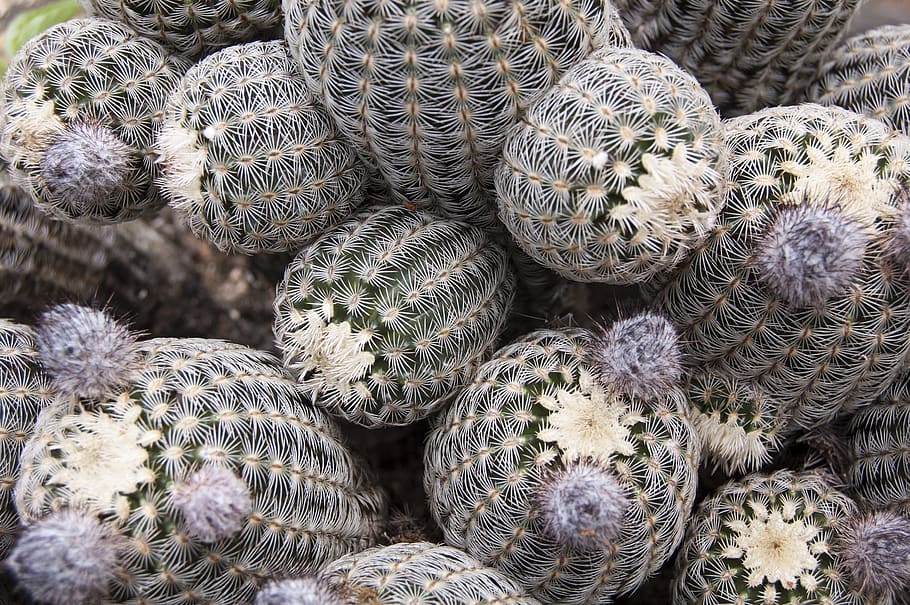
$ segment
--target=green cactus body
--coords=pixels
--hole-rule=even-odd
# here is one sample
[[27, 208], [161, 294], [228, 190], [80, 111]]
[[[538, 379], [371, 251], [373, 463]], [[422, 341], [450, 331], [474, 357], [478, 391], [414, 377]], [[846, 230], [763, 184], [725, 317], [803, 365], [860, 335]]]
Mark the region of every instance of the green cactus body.
[[723, 178], [727, 170], [720, 120], [708, 97], [695, 80], [665, 58], [637, 49], [601, 49], [568, 71], [554, 88], [535, 101], [507, 138], [495, 179], [501, 218], [520, 247], [540, 263], [573, 280], [624, 284], [646, 281], [674, 267], [713, 227], [722, 197]]
[[394, 201], [426, 206], [485, 228], [497, 229], [492, 173], [506, 134], [528, 103], [554, 83], [565, 70], [603, 44], [628, 45], [628, 36], [609, 3], [603, 0], [534, 0], [512, 4], [503, 0], [470, 0], [370, 2], [355, 5], [337, 0], [314, 2], [284, 0], [286, 38], [313, 90], [322, 92], [328, 109], [344, 132], [351, 136], [372, 173], [390, 183]]
[[332, 120], [307, 90], [301, 74], [283, 41], [249, 43], [228, 48], [207, 57], [188, 70], [169, 99], [164, 122], [156, 142], [162, 168], [161, 186], [173, 206], [180, 211], [194, 232], [226, 252], [258, 253], [294, 250], [350, 214], [364, 199], [365, 170], [351, 146], [342, 139]]
[[[474, 381], [436, 421], [425, 448], [425, 485], [433, 514], [444, 531], [445, 541], [516, 579], [533, 596], [545, 603], [609, 603], [617, 595], [633, 592], [667, 560], [680, 541], [694, 498], [698, 455], [696, 435], [683, 414], [684, 394], [675, 386], [666, 398], [646, 402], [599, 386], [586, 360], [590, 333], [578, 329], [536, 331], [498, 351], [494, 359], [482, 365]], [[628, 499], [617, 540], [585, 553], [558, 543], [542, 527], [538, 494], [549, 473], [577, 460], [586, 460], [612, 471]]]
[[700, 504], [688, 528], [686, 539], [677, 558], [673, 605], [688, 605], [712, 603], [739, 603], [743, 605], [771, 605], [799, 603], [825, 603], [831, 605], [858, 605], [863, 602], [849, 587], [849, 579], [839, 559], [835, 540], [838, 526], [855, 512], [856, 506], [849, 498], [836, 491], [822, 475], [781, 470], [769, 475], [753, 474], [738, 482], [726, 484]]
[[[61, 219], [77, 219], [100, 223], [122, 222], [153, 213], [166, 203], [153, 182], [159, 176], [152, 145], [155, 131], [160, 123], [167, 95], [188, 66], [184, 59], [169, 54], [157, 43], [140, 38], [123, 25], [100, 18], [81, 18], [61, 23], [30, 40], [14, 57], [0, 86], [4, 111], [0, 113], [0, 154], [10, 165], [17, 183], [36, 200], [42, 210]], [[81, 177], [74, 175], [74, 166], [79, 169]]]
[[875, 508], [896, 507], [906, 515], [910, 513], [910, 376], [905, 374], [896, 381], [872, 404], [861, 408], [851, 419], [848, 435], [850, 461], [847, 474], [853, 489]]
[[304, 248], [292, 262], [277, 289], [275, 335], [286, 365], [319, 405], [354, 422], [369, 427], [406, 424], [419, 420], [450, 400], [454, 390], [467, 383], [501, 331], [513, 299], [514, 281], [506, 252], [491, 242], [479, 229], [421, 211], [375, 206], [363, 209]]
[[33, 435], [35, 422], [41, 409], [51, 404], [53, 396], [48, 379], [40, 369], [31, 328], [6, 320], [0, 320], [0, 561], [6, 556], [19, 530], [19, 516], [14, 506], [13, 488], [20, 475], [19, 457], [28, 438]]
[[[896, 375], [910, 347], [910, 295], [903, 269], [905, 261], [889, 253], [900, 212], [899, 188], [910, 172], [910, 140], [877, 122], [841, 109], [809, 105], [767, 109], [729, 122], [727, 136], [731, 150], [733, 186], [726, 197], [717, 232], [693, 254], [660, 294], [657, 304], [679, 326], [691, 362], [742, 380], [752, 380], [780, 406], [793, 409], [793, 426], [812, 427], [829, 421], [840, 411], [877, 395]], [[767, 240], [767, 233], [783, 215], [803, 209], [821, 209], [852, 223], [868, 241], [846, 283], [817, 305], [786, 302], [756, 269], [756, 255]]]
[[820, 68], [818, 78], [807, 94], [807, 100], [825, 105], [835, 105], [882, 120], [910, 136], [910, 24], [882, 26], [851, 38], [835, 49]]
[[[125, 389], [95, 401], [84, 400], [76, 405], [62, 400], [41, 412], [35, 436], [22, 454], [23, 472], [16, 489], [16, 506], [26, 521], [34, 521], [60, 508], [85, 509], [116, 528], [126, 541], [109, 595], [110, 601], [147, 604], [248, 603], [260, 582], [274, 575], [298, 574], [313, 570], [342, 555], [371, 546], [379, 533], [385, 509], [385, 495], [372, 485], [364, 466], [342, 444], [338, 428], [323, 412], [304, 404], [294, 382], [287, 378], [274, 356], [222, 341], [197, 339], [159, 339], [142, 342], [138, 366]], [[179, 503], [193, 485], [193, 476], [212, 466], [248, 492], [247, 507], [231, 537], [202, 538]], [[202, 512], [216, 524], [223, 521], [220, 509]]]
[[494, 569], [485, 566], [463, 551], [447, 546], [415, 541], [374, 548], [343, 557], [331, 563], [320, 571], [320, 576], [333, 585], [342, 597], [341, 603], [383, 605], [396, 605], [409, 602], [418, 602], [424, 605], [474, 604], [479, 605], [509, 604], [520, 605], [539, 605], [537, 600], [527, 596], [517, 583]]
[[864, 0], [823, 0], [811, 2], [768, 2], [764, 0], [703, 0], [697, 3], [686, 0], [612, 0], [637, 46], [666, 55], [696, 77], [708, 91], [719, 110], [725, 116], [745, 114], [770, 106], [798, 102], [815, 76], [817, 68], [831, 50]]

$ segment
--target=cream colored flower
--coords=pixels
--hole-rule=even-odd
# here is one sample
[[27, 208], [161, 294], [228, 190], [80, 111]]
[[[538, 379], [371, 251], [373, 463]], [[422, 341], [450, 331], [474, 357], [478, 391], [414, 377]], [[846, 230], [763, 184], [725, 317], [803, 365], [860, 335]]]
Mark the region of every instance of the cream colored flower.
[[353, 334], [351, 324], [347, 321], [339, 323], [326, 322], [317, 311], [306, 311], [303, 318], [306, 327], [294, 333], [294, 348], [297, 353], [297, 361], [292, 367], [303, 376], [313, 371], [312, 376], [304, 380], [304, 384], [320, 390], [326, 386], [334, 388], [343, 394], [349, 392], [354, 382], [365, 376], [376, 359], [372, 353], [363, 350], [367, 337]]
[[785, 521], [780, 511], [775, 510], [769, 515], [759, 513], [747, 523], [734, 529], [739, 534], [736, 538], [736, 546], [744, 555], [743, 566], [750, 571], [748, 578], [749, 586], [759, 586], [766, 580], [771, 583], [780, 582], [783, 587], [789, 590], [795, 588], [801, 578], [818, 567], [818, 561], [810, 551], [810, 544], [819, 532], [818, 528], [801, 521]]

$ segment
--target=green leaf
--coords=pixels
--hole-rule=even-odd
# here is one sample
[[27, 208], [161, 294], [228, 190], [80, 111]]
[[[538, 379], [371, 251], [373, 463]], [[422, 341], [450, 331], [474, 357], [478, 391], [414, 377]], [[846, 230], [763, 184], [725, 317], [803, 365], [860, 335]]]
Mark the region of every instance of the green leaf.
[[10, 21], [2, 37], [3, 41], [2, 53], [0, 51], [0, 74], [4, 71], [9, 60], [23, 44], [52, 25], [78, 16], [82, 10], [82, 4], [77, 0], [59, 0], [19, 13]]

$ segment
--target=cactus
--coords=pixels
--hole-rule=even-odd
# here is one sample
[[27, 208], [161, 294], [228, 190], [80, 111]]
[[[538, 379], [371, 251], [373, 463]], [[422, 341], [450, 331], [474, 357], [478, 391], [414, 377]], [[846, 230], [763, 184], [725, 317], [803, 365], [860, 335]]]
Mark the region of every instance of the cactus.
[[450, 400], [455, 390], [468, 382], [504, 324], [513, 297], [514, 281], [505, 251], [491, 242], [479, 229], [457, 221], [437, 218], [430, 213], [395, 206], [364, 208], [342, 224], [320, 236], [295, 257], [277, 289], [274, 332], [285, 363], [318, 404], [351, 421], [369, 427], [412, 423], [421, 419]]
[[0, 117], [0, 154], [10, 165], [15, 181], [37, 202], [40, 209], [58, 218], [106, 223], [128, 221], [154, 212], [166, 203], [153, 183], [158, 174], [152, 147], [154, 132], [158, 128], [167, 95], [188, 66], [185, 60], [167, 53], [159, 44], [138, 37], [123, 25], [99, 18], [81, 18], [58, 24], [32, 39], [16, 53], [0, 86], [0, 100], [5, 105]]
[[451, 0], [427, 4], [410, 0], [365, 3], [354, 6], [340, 0], [324, 0], [314, 3], [297, 0], [284, 0], [286, 38], [313, 91], [320, 91], [343, 132], [350, 134], [374, 176], [388, 181], [394, 201], [433, 208], [449, 216], [489, 229], [497, 229], [492, 173], [507, 131], [531, 101], [558, 80], [562, 73], [597, 47], [607, 44], [626, 45], [629, 39], [610, 3], [604, 0], [534, 0], [512, 4], [503, 0]]
[[[684, 396], [678, 384], [668, 386], [658, 397], [642, 399], [622, 389], [622, 384], [600, 384], [598, 377], [610, 374], [598, 366], [612, 361], [592, 350], [598, 338], [586, 329], [537, 330], [500, 349], [443, 415], [439, 415], [426, 443], [424, 480], [432, 513], [444, 531], [445, 541], [514, 578], [542, 603], [610, 603], [615, 596], [634, 591], [667, 560], [681, 539], [694, 498], [698, 454], [696, 435], [683, 413]], [[652, 343], [660, 351], [663, 330], [656, 330], [639, 342], [626, 339], [627, 347], [615, 353], [618, 367], [629, 366], [628, 358], [643, 355]], [[628, 333], [641, 316], [620, 321], [609, 329], [613, 337]], [[664, 379], [658, 376], [650, 390], [653, 394]]]
[[207, 57], [188, 70], [169, 99], [163, 126], [157, 138], [156, 148], [162, 168], [161, 186], [172, 206], [178, 209], [196, 235], [214, 243], [223, 252], [257, 253], [296, 250], [312, 238], [341, 221], [363, 202], [365, 171], [351, 147], [341, 137], [330, 117], [308, 92], [299, 71], [283, 42], [255, 42], [227, 48]]
[[667, 59], [636, 49], [609, 48], [600, 50], [568, 71], [557, 85], [532, 104], [522, 120], [509, 134], [495, 178], [501, 218], [520, 247], [537, 261], [570, 279], [625, 284], [646, 281], [675, 267], [712, 229], [719, 208], [727, 162], [718, 115], [697, 82]]
[[910, 194], [905, 189], [910, 170], [910, 140], [880, 123], [842, 109], [808, 104], [768, 109], [727, 122], [727, 136], [732, 158], [732, 187], [726, 197], [717, 232], [688, 259], [660, 295], [656, 304], [681, 328], [690, 362], [741, 380], [751, 380], [778, 405], [794, 411], [789, 430], [819, 426], [880, 392], [897, 374], [910, 347], [910, 297], [905, 269], [908, 257], [900, 245]]
[[[109, 389], [103, 397], [76, 400], [60, 397], [39, 416], [35, 437], [22, 453], [22, 473], [16, 487], [16, 506], [30, 528], [39, 526], [50, 512], [69, 508], [88, 518], [96, 519], [127, 544], [118, 553], [115, 577], [100, 588], [109, 600], [149, 603], [248, 602], [265, 576], [304, 574], [342, 555], [371, 546], [379, 534], [385, 510], [385, 495], [373, 485], [361, 461], [347, 450], [334, 423], [322, 411], [304, 404], [297, 388], [271, 355], [222, 341], [198, 339], [152, 339], [133, 347], [138, 365], [129, 372], [127, 386]], [[43, 572], [29, 565], [29, 582], [66, 595], [65, 577], [54, 574], [50, 562]], [[27, 543], [18, 557], [34, 560]], [[73, 340], [71, 356], [82, 358], [78, 343]]]
[[268, 38], [280, 33], [282, 18], [280, 0], [162, 0], [152, 3], [141, 0], [83, 0], [86, 10], [97, 16], [124, 23], [140, 36], [156, 41], [175, 53], [195, 60], [226, 47], [251, 41]]
[[813, 2], [782, 2], [711, 0], [612, 0], [637, 46], [666, 55], [696, 77], [708, 91], [722, 115], [731, 116], [750, 113], [768, 106], [789, 104], [800, 101], [820, 65], [833, 48], [864, 0], [821, 0]]
[[881, 120], [910, 136], [910, 24], [883, 26], [850, 38], [835, 49], [820, 68], [818, 76], [806, 95], [806, 100], [826, 105], [834, 105]]

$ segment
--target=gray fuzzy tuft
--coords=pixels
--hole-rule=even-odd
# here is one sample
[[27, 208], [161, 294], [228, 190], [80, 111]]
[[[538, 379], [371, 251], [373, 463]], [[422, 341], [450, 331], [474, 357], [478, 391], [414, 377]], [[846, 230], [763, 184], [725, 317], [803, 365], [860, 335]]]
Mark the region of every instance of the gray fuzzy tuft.
[[910, 269], [910, 185], [905, 185], [900, 187], [897, 193], [897, 206], [899, 210], [897, 214], [894, 227], [887, 245], [887, 251], [898, 264], [902, 267]]
[[820, 307], [832, 296], [844, 291], [850, 284], [861, 267], [868, 237], [862, 226], [836, 209], [809, 206], [804, 204], [782, 211], [757, 249], [754, 258], [754, 265], [761, 280], [779, 298], [787, 304], [798, 307]]
[[249, 487], [229, 469], [212, 464], [207, 464], [189, 476], [185, 481], [175, 484], [171, 493], [171, 500], [184, 517], [185, 527], [189, 533], [204, 542], [213, 542], [233, 536], [242, 529], [252, 509], [252, 501]]
[[113, 318], [104, 311], [72, 304], [61, 304], [50, 308], [39, 317], [35, 330], [35, 339], [41, 364], [52, 380], [56, 390], [62, 393], [90, 399], [101, 399], [115, 388], [124, 386], [136, 365], [138, 348], [136, 337], [128, 328]]
[[596, 369], [601, 385], [647, 401], [663, 397], [668, 391], [680, 382], [682, 375], [682, 356], [679, 346], [677, 333], [666, 318], [651, 312], [644, 312], [629, 318], [616, 321], [612, 326], [596, 333], [590, 348], [591, 364]]
[[84, 214], [88, 212], [92, 205], [109, 203], [107, 199], [125, 184], [134, 164], [131, 147], [125, 143], [113, 132], [104, 126], [86, 123], [76, 123], [61, 132], [52, 140], [41, 161], [40, 173], [50, 191]]
[[601, 549], [620, 537], [624, 514], [630, 502], [612, 471], [587, 463], [574, 463], [551, 474], [542, 485], [537, 494], [537, 504], [545, 533], [558, 543], [578, 552], [589, 552]]
[[287, 579], [268, 582], [259, 592], [252, 605], [344, 605], [344, 601], [333, 586], [319, 577], [311, 576], [307, 577]]
[[893, 511], [881, 510], [850, 518], [840, 533], [840, 555], [852, 579], [853, 586], [871, 599], [889, 602], [895, 595], [904, 594], [910, 591], [910, 518]]
[[28, 593], [36, 601], [50, 605], [85, 605], [97, 603], [107, 595], [109, 582], [114, 578], [121, 540], [112, 528], [99, 522], [93, 515], [76, 510], [66, 509], [46, 516], [25, 530], [17, 541], [5, 563], [20, 588]]

